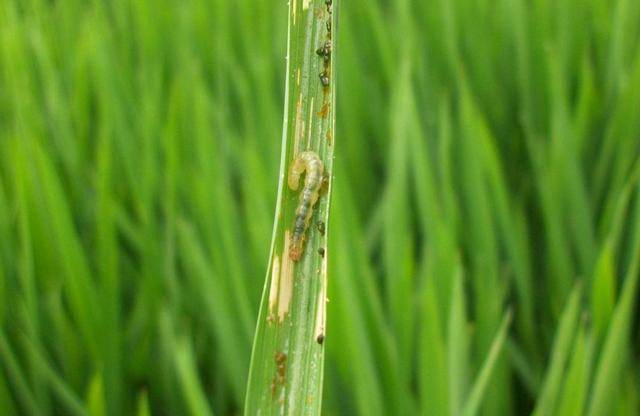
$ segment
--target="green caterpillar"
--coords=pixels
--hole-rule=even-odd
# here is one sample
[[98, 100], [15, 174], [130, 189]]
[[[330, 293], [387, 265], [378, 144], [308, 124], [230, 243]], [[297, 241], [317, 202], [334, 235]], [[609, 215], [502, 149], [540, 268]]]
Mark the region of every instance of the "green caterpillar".
[[318, 155], [312, 151], [304, 151], [294, 160], [289, 170], [288, 181], [289, 188], [294, 191], [298, 190], [301, 175], [306, 171], [304, 183], [304, 187], [300, 195], [299, 203], [296, 209], [294, 226], [291, 244], [289, 254], [291, 259], [296, 263], [301, 258], [304, 246], [306, 230], [308, 229], [313, 212], [313, 208], [318, 199], [323, 177], [323, 164]]

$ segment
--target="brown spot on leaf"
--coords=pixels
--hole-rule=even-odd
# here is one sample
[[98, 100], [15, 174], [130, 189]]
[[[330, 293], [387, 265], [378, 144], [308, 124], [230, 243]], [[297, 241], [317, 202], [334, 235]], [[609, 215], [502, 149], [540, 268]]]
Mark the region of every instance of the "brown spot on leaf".
[[329, 102], [325, 102], [318, 113], [318, 116], [324, 119], [325, 119], [328, 117], [330, 110], [330, 104]]
[[277, 392], [279, 388], [284, 387], [285, 383], [286, 371], [286, 363], [287, 357], [285, 353], [281, 352], [277, 352], [274, 357], [276, 365], [276, 373], [273, 378], [270, 386], [272, 394], [275, 398]]

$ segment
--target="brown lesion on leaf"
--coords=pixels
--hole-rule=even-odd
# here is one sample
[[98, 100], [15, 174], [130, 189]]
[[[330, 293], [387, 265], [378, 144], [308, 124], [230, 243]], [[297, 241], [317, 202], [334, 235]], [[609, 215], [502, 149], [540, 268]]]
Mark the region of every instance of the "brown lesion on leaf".
[[327, 144], [330, 146], [332, 145], [333, 136], [332, 135], [332, 130], [330, 129], [328, 129], [326, 135]]
[[328, 116], [330, 112], [330, 108], [331, 108], [330, 102], [326, 101], [323, 105], [318, 113], [318, 116], [324, 119], [326, 119]]
[[287, 356], [284, 352], [280, 351], [275, 354], [274, 358], [276, 367], [275, 368], [275, 374], [272, 380], [271, 385], [271, 392], [273, 397], [275, 398], [279, 388], [283, 388], [285, 386], [286, 378], [286, 368]]
[[329, 187], [329, 182], [330, 174], [326, 172], [324, 172], [321, 181], [320, 186], [318, 191], [320, 195], [324, 195], [327, 194]]

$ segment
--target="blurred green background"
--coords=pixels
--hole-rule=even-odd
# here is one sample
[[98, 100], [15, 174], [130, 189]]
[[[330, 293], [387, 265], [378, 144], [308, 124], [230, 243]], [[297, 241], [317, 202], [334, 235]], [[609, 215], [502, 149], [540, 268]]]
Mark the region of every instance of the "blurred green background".
[[[330, 415], [458, 415], [469, 401], [479, 402], [482, 415], [625, 415], [640, 415], [640, 370], [637, 289], [640, 242], [640, 3], [632, 0], [341, 0], [337, 46], [338, 97], [334, 186], [329, 248], [330, 262], [324, 413]], [[1, 0], [0, 5], [0, 415], [160, 415], [241, 414], [253, 334], [267, 264], [277, 186], [283, 111], [287, 5], [285, 0]], [[491, 372], [482, 371], [491, 344], [507, 311], [513, 314], [508, 337]]]

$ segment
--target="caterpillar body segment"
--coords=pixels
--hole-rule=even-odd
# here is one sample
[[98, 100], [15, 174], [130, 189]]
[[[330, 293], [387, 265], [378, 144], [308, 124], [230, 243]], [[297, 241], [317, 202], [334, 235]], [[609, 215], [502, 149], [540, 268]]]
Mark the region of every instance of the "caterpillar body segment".
[[323, 179], [323, 163], [315, 152], [311, 151], [304, 151], [297, 156], [290, 168], [288, 178], [288, 185], [293, 191], [297, 191], [299, 187], [300, 177], [305, 173], [304, 186], [300, 194], [299, 203], [296, 209], [292, 239], [289, 254], [291, 259], [295, 262], [299, 261], [303, 251], [306, 232], [309, 226], [313, 212], [313, 208], [318, 199]]

